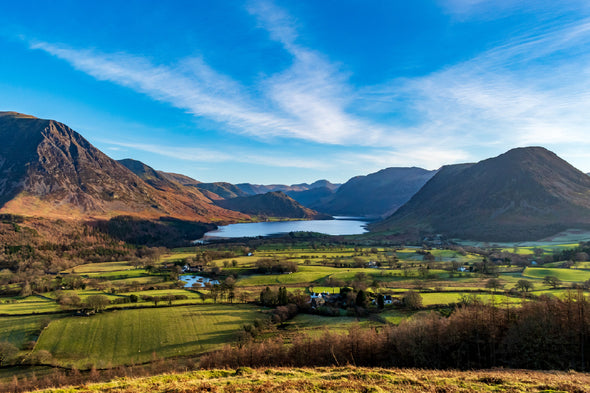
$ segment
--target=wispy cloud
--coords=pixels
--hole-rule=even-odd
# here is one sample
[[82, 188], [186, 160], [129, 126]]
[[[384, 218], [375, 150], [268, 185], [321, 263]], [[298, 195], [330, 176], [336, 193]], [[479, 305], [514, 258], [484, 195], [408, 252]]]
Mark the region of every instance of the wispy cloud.
[[458, 148], [499, 145], [508, 147], [536, 144], [576, 144], [587, 140], [587, 123], [584, 119], [590, 106], [590, 55], [580, 53], [577, 57], [564, 60], [559, 57], [561, 51], [587, 47], [590, 42], [590, 20], [582, 20], [562, 28], [537, 34], [519, 37], [511, 42], [488, 51], [468, 61], [423, 77], [407, 80], [394, 80], [369, 91], [376, 100], [388, 102], [410, 102], [405, 111], [420, 120], [411, 127], [422, 135]]
[[[112, 54], [70, 48], [65, 45], [42, 42], [31, 43], [31, 48], [41, 50], [66, 61], [75, 68], [98, 79], [124, 86], [197, 116], [211, 119], [223, 125], [226, 130], [259, 138], [293, 138], [323, 144], [388, 148], [384, 165], [399, 165], [408, 161], [433, 168], [446, 163], [467, 160], [473, 148], [500, 148], [534, 144], [553, 145], [576, 144], [587, 140], [587, 114], [590, 107], [590, 56], [585, 50], [590, 44], [590, 19], [579, 19], [561, 27], [542, 26], [483, 53], [467, 61], [427, 75], [410, 79], [393, 79], [377, 86], [362, 88], [354, 86], [341, 66], [323, 54], [301, 44], [301, 29], [294, 18], [270, 1], [254, 0], [246, 7], [260, 27], [292, 57], [292, 63], [282, 71], [259, 80], [257, 86], [246, 86], [212, 68], [201, 58], [182, 59], [171, 65], [154, 64], [144, 58], [123, 53]], [[156, 153], [192, 160], [237, 160], [219, 151], [155, 147]], [[480, 11], [494, 7], [509, 9], [520, 7], [518, 1], [492, 2], [476, 0], [454, 0], [445, 3], [456, 13]], [[321, 161], [310, 162], [304, 159], [246, 155], [243, 160], [268, 165], [308, 168], [324, 165]], [[375, 120], [384, 114], [393, 120], [388, 123]], [[370, 162], [370, 154], [359, 158]], [[575, 56], [561, 57], [564, 51]], [[353, 110], [361, 105], [363, 111]]]
[[126, 142], [107, 140], [103, 140], [100, 142], [111, 145], [108, 149], [115, 150], [123, 147], [147, 152], [167, 157], [191, 162], [220, 163], [227, 162], [242, 163], [271, 166], [275, 167], [309, 169], [324, 169], [331, 165], [324, 160], [310, 159], [305, 159], [290, 155], [290, 154], [276, 155], [269, 154], [265, 152], [227, 146], [222, 149], [171, 146], [151, 144]]

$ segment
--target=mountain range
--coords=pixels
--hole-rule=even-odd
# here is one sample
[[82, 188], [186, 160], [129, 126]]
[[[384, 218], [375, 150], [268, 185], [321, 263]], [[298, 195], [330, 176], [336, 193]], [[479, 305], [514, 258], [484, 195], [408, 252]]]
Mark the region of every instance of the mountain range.
[[[347, 216], [376, 217], [384, 217], [391, 214], [409, 200], [436, 172], [414, 167], [409, 168], [389, 168], [364, 176], [355, 176], [337, 189], [334, 193], [314, 202], [310, 203], [309, 207], [334, 215]], [[298, 196], [292, 195], [296, 200]]]
[[[179, 222], [226, 223], [279, 217], [304, 219], [321, 218], [336, 215], [386, 217], [370, 226], [371, 231], [389, 234], [409, 233], [418, 236], [441, 233], [449, 237], [491, 241], [535, 240], [571, 228], [590, 228], [590, 177], [543, 147], [516, 148], [497, 157], [473, 163], [444, 166], [436, 172], [418, 168], [389, 168], [364, 176], [357, 176], [342, 184], [334, 184], [326, 180], [290, 185], [233, 184], [225, 182], [204, 183], [184, 175], [159, 171], [133, 159], [113, 160], [96, 148], [79, 134], [62, 123], [13, 112], [0, 112], [0, 213], [60, 219], [111, 220], [115, 226], [110, 232], [124, 232], [121, 228], [138, 228], [141, 220], [159, 220], [169, 229], [171, 225], [191, 232]], [[150, 228], [146, 236], [156, 231]]]

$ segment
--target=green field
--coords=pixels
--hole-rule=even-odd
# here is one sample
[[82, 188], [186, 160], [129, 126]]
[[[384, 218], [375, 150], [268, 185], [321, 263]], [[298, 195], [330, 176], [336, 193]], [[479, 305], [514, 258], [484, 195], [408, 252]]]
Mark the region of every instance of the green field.
[[87, 264], [79, 265], [74, 268], [69, 269], [64, 272], [69, 273], [73, 273], [82, 275], [90, 273], [100, 273], [116, 271], [127, 271], [136, 269], [128, 264], [130, 263], [126, 261], [118, 261], [116, 262], [93, 263]]
[[233, 341], [236, 333], [242, 325], [264, 317], [255, 307], [234, 305], [192, 305], [194, 306], [167, 307], [107, 312], [88, 317], [68, 317], [51, 322], [40, 336], [35, 350], [49, 350], [61, 364], [81, 368], [87, 368], [91, 365], [101, 366], [149, 362], [155, 354], [160, 357], [166, 357], [200, 353], [211, 350], [224, 343]]
[[22, 299], [4, 299], [0, 304], [0, 314], [17, 315], [34, 314], [60, 311], [60, 308], [58, 304], [51, 300], [40, 296], [30, 296]]
[[542, 279], [547, 276], [555, 276], [563, 281], [572, 282], [582, 282], [590, 279], [590, 271], [580, 270], [574, 269], [552, 268], [537, 268], [527, 267], [522, 274], [523, 276], [538, 279]]
[[33, 316], [22, 316], [4, 317], [0, 318], [0, 341], [8, 341], [20, 348], [26, 343], [30, 341], [35, 341], [45, 323], [51, 320], [49, 316], [35, 315]]
[[344, 333], [348, 331], [352, 325], [356, 324], [360, 327], [364, 328], [374, 326], [380, 326], [380, 323], [363, 318], [348, 316], [333, 317], [317, 315], [303, 314], [299, 314], [287, 323], [287, 331], [303, 332], [310, 336], [320, 336], [327, 330], [333, 333]]

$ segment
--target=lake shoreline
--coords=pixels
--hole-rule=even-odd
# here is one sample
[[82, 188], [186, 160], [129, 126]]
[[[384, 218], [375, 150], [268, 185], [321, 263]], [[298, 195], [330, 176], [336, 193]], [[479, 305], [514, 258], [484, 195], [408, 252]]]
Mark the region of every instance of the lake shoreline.
[[251, 223], [239, 223], [220, 226], [215, 230], [205, 233], [201, 238], [194, 241], [195, 244], [211, 241], [244, 238], [273, 237], [282, 235], [293, 232], [312, 232], [335, 236], [352, 235], [358, 235], [368, 232], [367, 225], [373, 220], [362, 217], [340, 217], [336, 216], [331, 220], [298, 220], [276, 221], [267, 221]]

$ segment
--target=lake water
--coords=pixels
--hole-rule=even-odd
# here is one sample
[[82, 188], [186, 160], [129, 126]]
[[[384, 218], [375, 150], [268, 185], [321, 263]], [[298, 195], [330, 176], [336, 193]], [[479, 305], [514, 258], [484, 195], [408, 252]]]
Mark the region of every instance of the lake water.
[[289, 221], [269, 222], [247, 223], [232, 224], [220, 227], [214, 231], [207, 232], [203, 239], [253, 237], [266, 236], [294, 232], [316, 232], [329, 235], [348, 235], [361, 234], [367, 232], [366, 225], [368, 221], [362, 218], [344, 217], [335, 217], [335, 219], [329, 220]]

